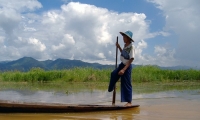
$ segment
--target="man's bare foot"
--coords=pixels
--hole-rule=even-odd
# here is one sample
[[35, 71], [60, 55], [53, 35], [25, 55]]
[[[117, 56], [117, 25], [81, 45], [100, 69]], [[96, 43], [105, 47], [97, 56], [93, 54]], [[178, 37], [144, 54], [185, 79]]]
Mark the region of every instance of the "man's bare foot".
[[132, 106], [132, 104], [128, 102], [128, 103], [123, 106], [129, 107], [127, 106]]

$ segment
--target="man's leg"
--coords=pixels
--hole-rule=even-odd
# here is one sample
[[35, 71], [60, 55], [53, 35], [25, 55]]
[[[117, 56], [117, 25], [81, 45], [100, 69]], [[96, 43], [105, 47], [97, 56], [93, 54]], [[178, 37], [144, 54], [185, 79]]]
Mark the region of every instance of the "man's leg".
[[132, 91], [131, 78], [132, 66], [130, 65], [129, 67], [125, 72], [123, 76], [121, 76], [121, 102], [128, 102], [127, 105], [131, 105], [132, 99]]
[[118, 75], [118, 72], [122, 69], [124, 65], [121, 63], [118, 68], [117, 68], [113, 71], [112, 71], [109, 85], [108, 90], [108, 92], [110, 92], [114, 90], [114, 87], [116, 83], [119, 79], [119, 78], [122, 76]]

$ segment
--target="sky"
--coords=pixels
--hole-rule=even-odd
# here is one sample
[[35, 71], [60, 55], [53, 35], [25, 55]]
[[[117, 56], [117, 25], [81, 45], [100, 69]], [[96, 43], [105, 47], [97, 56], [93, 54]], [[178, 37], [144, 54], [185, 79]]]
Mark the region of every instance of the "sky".
[[[5, 61], [16, 60], [23, 57], [32, 57], [40, 61], [47, 60], [54, 60], [60, 58], [64, 59], [79, 60], [87, 62], [105, 64], [115, 64], [116, 50], [116, 46], [115, 46], [117, 35], [119, 38], [119, 44], [123, 47], [124, 45], [122, 37], [120, 33], [129, 30], [133, 32], [133, 36], [135, 49], [135, 56], [133, 64], [140, 65], [157, 65], [166, 67], [171, 66], [187, 66], [200, 68], [200, 23], [200, 0], [0, 0], [0, 61]], [[118, 62], [119, 60], [120, 52], [118, 54]]]

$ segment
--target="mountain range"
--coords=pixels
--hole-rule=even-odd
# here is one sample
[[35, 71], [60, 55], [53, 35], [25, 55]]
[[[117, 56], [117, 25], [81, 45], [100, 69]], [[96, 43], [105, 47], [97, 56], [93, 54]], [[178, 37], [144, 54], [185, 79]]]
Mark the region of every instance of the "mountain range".
[[[4, 61], [0, 62], [0, 71], [9, 71], [13, 70], [24, 71], [29, 71], [31, 68], [36, 67], [43, 68], [41, 69], [48, 70], [52, 70], [69, 69], [75, 67], [88, 67], [100, 69], [111, 68], [109, 69], [114, 69], [115, 65], [104, 65], [97, 63], [89, 63], [78, 60], [60, 59], [60, 58], [55, 60], [51, 60], [39, 61], [31, 57], [24, 57], [17, 60], [9, 61]], [[190, 67], [181, 66], [167, 67], [162, 67], [158, 66], [162, 69], [171, 69], [175, 70], [180, 69], [190, 69]], [[133, 63], [133, 68], [140, 65], [134, 65]]]
[[60, 58], [55, 60], [51, 60], [39, 61], [31, 57], [24, 57], [17, 60], [11, 61], [4, 61], [0, 62], [0, 71], [7, 71], [14, 70], [25, 71], [29, 71], [31, 68], [36, 67], [43, 68], [41, 69], [48, 70], [54, 70], [63, 69], [67, 69], [75, 67], [89, 67], [101, 69], [108, 68], [114, 68], [114, 65], [103, 65], [96, 63], [89, 63], [78, 60], [60, 59]]

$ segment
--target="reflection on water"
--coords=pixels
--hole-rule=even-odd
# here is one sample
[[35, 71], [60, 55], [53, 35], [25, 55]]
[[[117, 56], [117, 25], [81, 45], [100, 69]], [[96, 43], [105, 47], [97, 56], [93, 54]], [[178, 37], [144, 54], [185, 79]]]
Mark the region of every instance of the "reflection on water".
[[[106, 104], [112, 101], [112, 92], [110, 93], [106, 91], [95, 90], [92, 92], [90, 92], [86, 91], [77, 93], [67, 94], [64, 92], [44, 91], [38, 91], [20, 90], [4, 90], [0, 91], [0, 100], [16, 101], [23, 102], [36, 102], [53, 103], [57, 103], [76, 104]], [[174, 98], [182, 98], [187, 99], [188, 97], [188, 95], [190, 95], [190, 99], [199, 99], [199, 96], [197, 95], [200, 95], [199, 90], [185, 90], [183, 91], [174, 91], [160, 92], [144, 94], [133, 94], [133, 101], [137, 100], [148, 99], [155, 99]], [[119, 102], [120, 102], [120, 96], [119, 92], [117, 92], [116, 101]]]
[[[135, 108], [131, 109], [114, 111], [92, 112], [80, 113], [51, 114], [41, 114], [37, 113], [33, 114], [25, 114], [21, 113], [15, 114], [0, 114], [0, 120], [10, 120], [14, 118], [16, 120], [37, 119], [40, 120], [74, 120], [78, 119], [85, 120], [101, 120], [99, 119], [108, 120], [120, 120], [125, 119], [130, 120], [134, 119], [135, 120], [180, 120], [199, 120], [200, 118], [199, 109], [200, 111], [200, 87], [189, 86], [196, 89], [190, 89], [179, 86], [176, 90], [175, 87], [169, 86], [173, 88], [173, 89], [162, 90], [160, 86], [155, 90], [155, 87], [150, 86], [146, 85], [144, 89], [148, 88], [149, 91], [145, 92], [138, 91], [141, 89], [143, 90], [144, 85], [139, 86], [135, 87], [135, 91], [133, 95], [133, 104], [139, 104], [140, 106], [139, 108]], [[78, 104], [103, 104], [110, 105], [112, 98], [112, 92], [110, 93], [105, 89], [82, 89], [73, 87], [73, 89], [80, 89], [79, 92], [73, 90], [67, 89], [70, 91], [62, 90], [34, 90], [26, 89], [8, 88], [0, 90], [0, 100], [31, 102], [57, 103]], [[122, 105], [126, 103], [120, 103], [120, 93], [118, 89], [116, 100], [116, 105]], [[149, 89], [152, 88], [153, 90]]]
[[4, 91], [0, 91], [0, 100], [5, 100], [29, 102], [36, 102], [55, 103], [61, 103], [74, 104], [78, 104], [82, 103], [86, 104], [90, 104], [103, 102], [107, 102], [111, 100], [112, 94], [107, 92], [108, 91], [100, 91], [98, 90], [91, 92], [86, 91], [77, 93], [67, 94], [64, 92], [45, 91], [37, 91], [19, 90], [2, 90]]
[[16, 114], [0, 114], [0, 118], [3, 120], [13, 120], [14, 117], [14, 120], [25, 120], [29, 119], [38, 120], [131, 120], [135, 119], [140, 112], [140, 108], [132, 108], [134, 109], [124, 110], [115, 111], [101, 112], [92, 112], [78, 113], [74, 113], [56, 114], [43, 114], [39, 113], [29, 114], [24, 114], [20, 113]]

